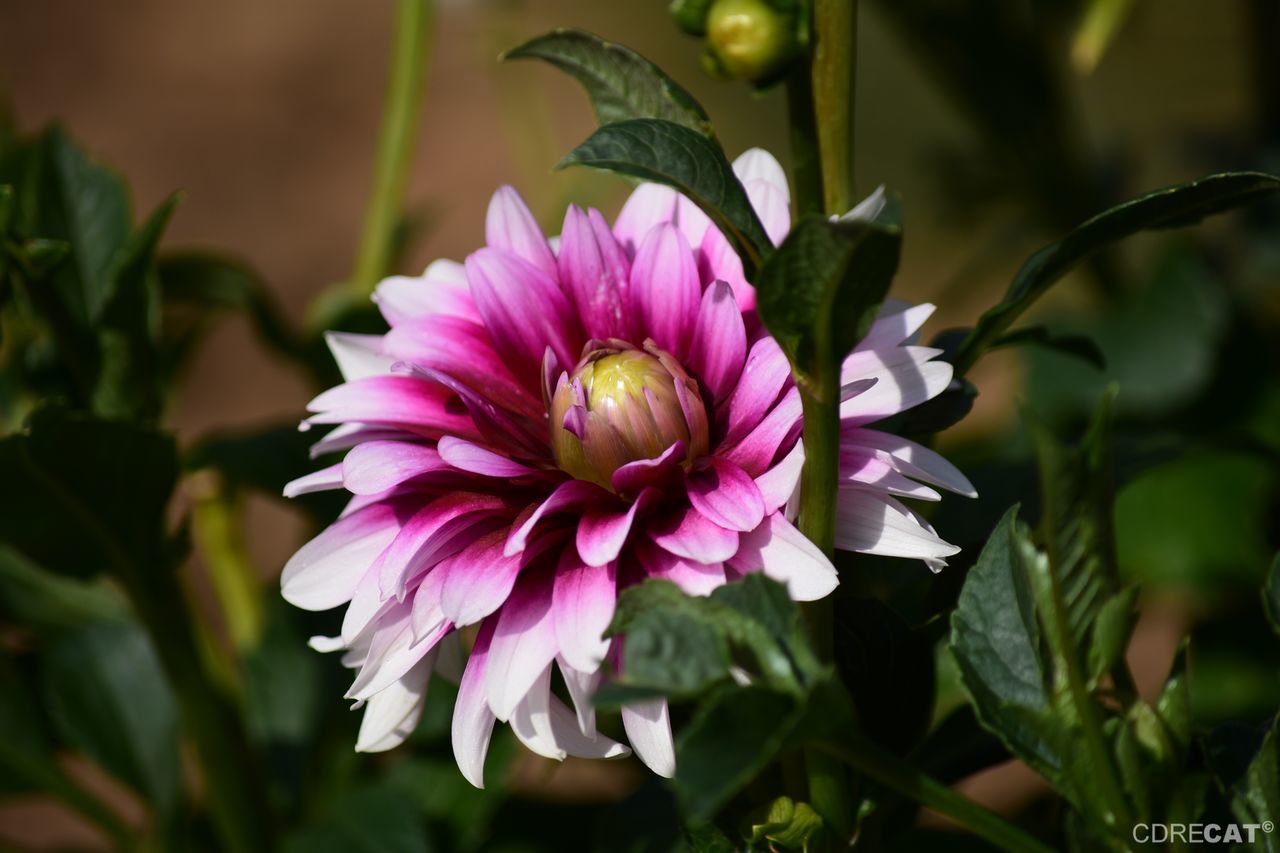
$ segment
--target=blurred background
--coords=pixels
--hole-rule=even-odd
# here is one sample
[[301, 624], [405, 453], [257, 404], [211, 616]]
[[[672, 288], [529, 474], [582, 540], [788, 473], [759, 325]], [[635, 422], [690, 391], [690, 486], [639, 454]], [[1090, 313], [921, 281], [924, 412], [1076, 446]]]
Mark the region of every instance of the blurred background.
[[[1088, 35], [1080, 2], [862, 2], [858, 45], [856, 168], [860, 195], [883, 183], [904, 197], [907, 236], [895, 296], [940, 305], [924, 336], [969, 323], [998, 298], [1024, 257], [1093, 213], [1141, 191], [1232, 168], [1280, 169], [1280, 69], [1274, 49], [1280, 5], [1266, 0], [1181, 0], [1102, 4], [1124, 8], [1111, 35]], [[1121, 383], [1119, 538], [1123, 570], [1145, 586], [1142, 623], [1130, 653], [1142, 687], [1159, 685], [1181, 635], [1194, 627], [1203, 639], [1197, 707], [1201, 722], [1260, 717], [1280, 700], [1276, 650], [1256, 609], [1256, 588], [1277, 545], [1280, 396], [1276, 330], [1280, 328], [1280, 248], [1273, 211], [1255, 210], [1188, 232], [1137, 238], [1062, 285], [1035, 310], [1039, 323], [1093, 335], [1108, 360], [1104, 371], [1059, 354], [1013, 349], [992, 354], [970, 377], [979, 391], [972, 414], [942, 437], [945, 450], [973, 477], [984, 497], [972, 506], [946, 506], [934, 521], [944, 535], [975, 550], [1029, 474], [1017, 428], [1017, 398], [1059, 423], [1077, 424], [1110, 378]], [[301, 325], [314, 298], [350, 273], [369, 187], [393, 25], [392, 3], [327, 0], [90, 3], [82, 0], [0, 0], [0, 89], [22, 133], [60, 121], [93, 156], [128, 176], [136, 212], [150, 211], [175, 189], [185, 194], [164, 242], [167, 248], [210, 248], [239, 257], [262, 276], [287, 315]], [[628, 45], [657, 62], [704, 103], [729, 154], [762, 145], [787, 160], [785, 105], [779, 89], [760, 94], [701, 72], [698, 43], [672, 27], [664, 2], [599, 3], [582, 0], [450, 0], [440, 5], [406, 200], [420, 226], [399, 266], [415, 272], [437, 257], [460, 259], [481, 244], [484, 208], [497, 184], [516, 184], [552, 234], [567, 200], [615, 213], [629, 188], [613, 177], [551, 167], [596, 125], [586, 100], [573, 81], [535, 64], [498, 64], [498, 53], [555, 26], [580, 27]], [[184, 445], [222, 431], [297, 420], [316, 389], [261, 347], [244, 317], [231, 314], [211, 330], [191, 364], [169, 418]], [[523, 762], [511, 771], [517, 789], [569, 803], [621, 800], [639, 784], [636, 769]], [[27, 796], [0, 804], [0, 842], [40, 849], [104, 847], [92, 829], [51, 802]], [[252, 495], [246, 516], [248, 552], [269, 582], [308, 529], [304, 517], [267, 496]], [[1006, 769], [965, 782], [974, 795], [1014, 812], [1039, 796], [1033, 776]], [[117, 800], [131, 820], [146, 819], [129, 796], [88, 764], [77, 771]], [[317, 701], [337, 707], [340, 691], [328, 690]], [[947, 703], [943, 672], [937, 717]]]

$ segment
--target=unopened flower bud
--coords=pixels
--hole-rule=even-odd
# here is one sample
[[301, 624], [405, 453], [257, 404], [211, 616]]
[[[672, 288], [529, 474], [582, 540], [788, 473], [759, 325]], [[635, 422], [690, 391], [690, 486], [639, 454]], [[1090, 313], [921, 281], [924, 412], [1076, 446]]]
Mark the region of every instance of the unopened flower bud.
[[767, 84], [777, 79], [799, 49], [793, 17], [776, 9], [766, 0], [716, 0], [706, 16], [707, 57], [711, 64], [725, 76], [758, 84]]

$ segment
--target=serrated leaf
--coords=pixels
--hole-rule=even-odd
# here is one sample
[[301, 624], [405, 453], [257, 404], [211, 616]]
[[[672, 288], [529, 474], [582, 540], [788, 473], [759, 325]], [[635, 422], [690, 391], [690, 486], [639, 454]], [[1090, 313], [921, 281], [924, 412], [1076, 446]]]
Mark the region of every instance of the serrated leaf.
[[177, 478], [176, 447], [171, 437], [134, 425], [46, 409], [32, 416], [29, 432], [0, 439], [0, 512], [0, 540], [43, 568], [70, 576], [87, 577], [105, 570], [127, 575], [168, 566], [164, 515]]
[[529, 58], [546, 61], [576, 78], [585, 88], [591, 100], [600, 124], [639, 118], [664, 119], [684, 126], [706, 136], [714, 136], [709, 118], [705, 111], [689, 93], [653, 63], [628, 48], [580, 30], [557, 29], [504, 53], [503, 60]]
[[1060, 241], [1040, 249], [1023, 264], [1000, 303], [985, 312], [960, 348], [955, 362], [957, 376], [963, 376], [982, 353], [992, 345], [1026, 309], [1066, 274], [1101, 248], [1145, 230], [1184, 226], [1193, 224], [1208, 216], [1248, 203], [1266, 194], [1280, 190], [1280, 177], [1258, 172], [1234, 172], [1211, 175], [1189, 183], [1157, 190], [1103, 212], [1084, 222]]
[[1232, 803], [1232, 810], [1243, 823], [1271, 824], [1272, 832], [1257, 832], [1258, 849], [1273, 853], [1280, 851], [1280, 833], [1275, 830], [1276, 823], [1280, 821], [1280, 718], [1273, 722], [1258, 751], [1245, 772]]
[[902, 235], [901, 227], [877, 220], [859, 219], [830, 220], [817, 216], [802, 219], [763, 266], [756, 282], [758, 309], [762, 320], [802, 376], [817, 377], [834, 373], [838, 380], [839, 364], [869, 329], [890, 286], [899, 258]]
[[1111, 670], [1124, 654], [1136, 620], [1135, 605], [1138, 591], [1136, 587], [1130, 587], [1113, 595], [1098, 609], [1091, 632], [1087, 656], [1087, 675], [1091, 683], [1095, 683]]
[[751, 280], [763, 260], [772, 250], [772, 244], [723, 151], [715, 141], [683, 125], [661, 119], [631, 119], [602, 126], [561, 161], [557, 169], [578, 165], [600, 169], [671, 186], [686, 196], [705, 212], [725, 236], [743, 261], [745, 274]]
[[138, 792], [162, 814], [170, 814], [177, 803], [180, 783], [177, 708], [155, 652], [145, 634], [135, 625], [102, 623], [63, 637], [53, 644], [43, 658], [43, 676], [47, 705], [52, 721], [63, 738]]

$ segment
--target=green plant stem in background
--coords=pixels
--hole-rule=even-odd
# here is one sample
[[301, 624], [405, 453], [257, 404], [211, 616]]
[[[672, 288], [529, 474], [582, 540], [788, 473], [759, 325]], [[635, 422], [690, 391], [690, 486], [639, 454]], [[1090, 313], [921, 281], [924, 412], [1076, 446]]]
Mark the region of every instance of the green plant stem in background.
[[812, 79], [809, 69], [804, 63], [798, 63], [796, 68], [788, 75], [786, 82], [787, 105], [790, 128], [790, 145], [795, 196], [795, 206], [797, 215], [822, 213], [823, 207], [823, 183], [817, 139], [817, 124], [814, 111]]
[[856, 733], [849, 733], [842, 744], [824, 743], [820, 748], [880, 784], [935, 811], [1005, 850], [1015, 853], [1052, 853], [1052, 848], [995, 814], [907, 764], [875, 743]]
[[854, 172], [854, 104], [857, 37], [857, 0], [814, 0], [814, 44], [811, 69], [814, 113], [821, 118], [817, 125], [817, 141], [820, 158], [825, 212], [829, 215], [842, 215], [853, 206]]
[[360, 299], [371, 295], [378, 281], [387, 274], [391, 261], [394, 233], [400, 215], [406, 175], [414, 140], [427, 64], [428, 50], [433, 20], [431, 0], [398, 0], [395, 26], [395, 42], [376, 156], [373, 189], [366, 212], [361, 240], [350, 284], [351, 292]]
[[211, 471], [207, 479], [198, 485], [203, 492], [193, 502], [194, 529], [201, 555], [218, 599], [228, 634], [235, 649], [243, 653], [256, 647], [261, 639], [263, 627], [262, 583], [248, 554], [243, 527], [244, 512], [241, 503]]

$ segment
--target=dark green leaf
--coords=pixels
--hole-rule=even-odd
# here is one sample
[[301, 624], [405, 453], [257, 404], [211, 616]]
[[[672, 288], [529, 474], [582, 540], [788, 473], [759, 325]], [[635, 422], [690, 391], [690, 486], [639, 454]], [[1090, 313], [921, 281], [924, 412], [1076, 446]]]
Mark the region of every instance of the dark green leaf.
[[676, 792], [690, 816], [696, 819], [709, 819], [732, 796], [769, 764], [786, 741], [803, 712], [794, 697], [762, 686], [752, 686], [744, 688], [727, 687], [711, 696], [677, 738]]
[[1102, 370], [1106, 368], [1105, 356], [1095, 341], [1086, 335], [1070, 334], [1055, 334], [1043, 326], [1031, 326], [1004, 333], [991, 344], [991, 349], [1024, 345], [1033, 345], [1065, 354]]
[[344, 791], [336, 803], [324, 811], [320, 820], [293, 833], [283, 846], [285, 853], [412, 853], [428, 853], [430, 846], [425, 827], [411, 792], [403, 786], [392, 781], [384, 781], [352, 790]]
[[1280, 722], [1274, 721], [1253, 760], [1249, 765], [1232, 805], [1233, 810], [1242, 823], [1271, 824], [1271, 832], [1258, 832], [1257, 839], [1259, 843], [1255, 849], [1276, 853], [1280, 850], [1280, 831], [1276, 831], [1276, 825], [1280, 820]]
[[247, 726], [257, 739], [271, 743], [305, 744], [314, 733], [319, 720], [321, 681], [321, 661], [297, 640], [301, 634], [294, 615], [278, 604], [271, 609], [267, 628], [260, 643], [244, 659], [244, 671]]
[[1129, 587], [1111, 596], [1097, 611], [1091, 635], [1091, 640], [1087, 653], [1087, 676], [1095, 682], [1111, 671], [1124, 654], [1137, 617], [1135, 606], [1138, 591], [1136, 587]]
[[172, 438], [140, 427], [47, 409], [33, 415], [29, 433], [0, 439], [0, 510], [0, 539], [40, 566], [62, 574], [86, 577], [107, 569], [125, 575], [169, 565], [165, 549], [165, 511], [177, 477], [176, 450]]
[[47, 705], [53, 722], [62, 737], [145, 797], [162, 814], [169, 814], [177, 803], [180, 781], [177, 708], [153, 648], [141, 629], [131, 624], [99, 624], [61, 638], [52, 645], [44, 657], [43, 673]]
[[81, 626], [90, 621], [124, 621], [128, 615], [128, 607], [116, 591], [101, 581], [85, 582], [46, 571], [9, 547], [0, 544], [0, 616], [40, 631], [55, 632]]
[[1189, 225], [1215, 213], [1245, 204], [1280, 188], [1280, 177], [1256, 172], [1237, 172], [1211, 175], [1196, 181], [1155, 191], [1098, 214], [1082, 224], [1059, 242], [1043, 248], [1030, 257], [1018, 272], [1001, 302], [985, 312], [960, 349], [956, 362], [956, 374], [961, 377], [985, 350], [1040, 296], [1077, 265], [1103, 247], [1144, 230]]
[[797, 850], [808, 850], [808, 843], [811, 837], [823, 828], [823, 820], [808, 803], [797, 803], [789, 797], [783, 796], [774, 800], [756, 822], [751, 825], [748, 841], [755, 843], [771, 845], [768, 849]]
[[758, 308], [762, 320], [800, 373], [815, 378], [835, 372], [838, 381], [839, 363], [868, 331], [883, 301], [897, 267], [903, 233], [898, 225], [883, 221], [860, 219], [828, 220], [817, 216], [802, 220], [766, 262], [756, 283]]
[[24, 678], [11, 660], [7, 657], [0, 660], [0, 793], [18, 792], [40, 787], [42, 782], [57, 772], [56, 760], [43, 723], [41, 710], [33, 700], [33, 691], [29, 678]]
[[100, 348], [100, 362], [93, 402], [95, 411], [109, 417], [127, 417], [150, 421], [158, 417], [162, 404], [158, 351], [159, 305], [154, 276], [154, 256], [165, 227], [181, 197], [170, 196], [129, 240], [114, 260], [108, 274], [106, 294], [96, 329]]
[[723, 635], [698, 615], [666, 609], [651, 609], [642, 613], [627, 625], [623, 652], [625, 683], [658, 689], [667, 695], [681, 696], [698, 693], [727, 675], [729, 662], [728, 648]]
[[583, 85], [591, 99], [600, 124], [640, 118], [664, 119], [682, 125], [707, 136], [713, 135], [709, 118], [703, 109], [690, 94], [653, 63], [628, 48], [602, 39], [590, 33], [568, 29], [558, 29], [534, 39], [503, 54], [503, 59], [535, 58], [548, 62], [573, 76]]
[[715, 141], [685, 126], [661, 119], [632, 119], [603, 126], [565, 158], [556, 168], [580, 165], [615, 172], [635, 178], [665, 184], [678, 190], [700, 207], [723, 233], [742, 259], [749, 280], [772, 249], [772, 244], [723, 151]]

